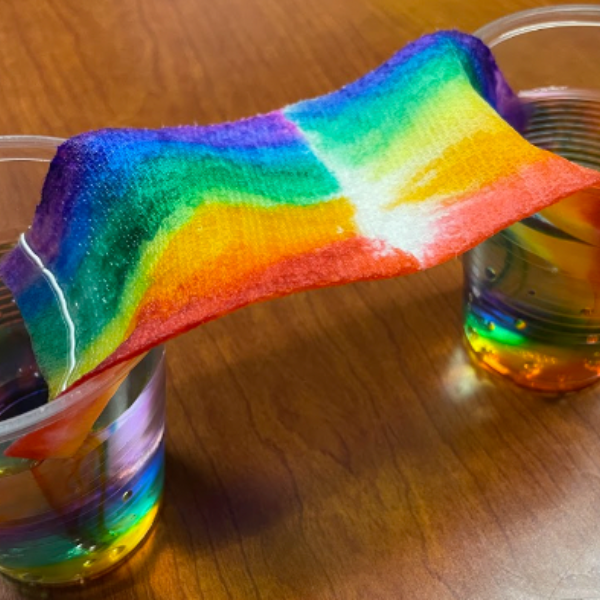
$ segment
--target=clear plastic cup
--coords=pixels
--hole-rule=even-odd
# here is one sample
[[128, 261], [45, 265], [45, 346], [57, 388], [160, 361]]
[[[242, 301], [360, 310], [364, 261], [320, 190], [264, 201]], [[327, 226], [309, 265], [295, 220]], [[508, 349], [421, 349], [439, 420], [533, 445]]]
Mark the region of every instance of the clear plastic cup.
[[[29, 584], [68, 584], [99, 576], [122, 562], [145, 538], [155, 520], [163, 489], [165, 384], [164, 353], [163, 348], [154, 349], [135, 365], [124, 365], [48, 403], [46, 388], [38, 370], [26, 330], [9, 292], [0, 281], [0, 572]], [[7, 252], [31, 221], [48, 165], [61, 139], [32, 136], [0, 137], [0, 254]], [[81, 444], [66, 456], [40, 459], [22, 457], [28, 444], [40, 432], [54, 428], [102, 393], [112, 394], [108, 403]]]
[[[600, 375], [600, 190], [589, 190], [566, 199], [554, 206], [505, 230], [477, 247], [464, 256], [464, 325], [467, 341], [476, 359], [489, 368], [527, 387], [550, 392], [575, 390], [596, 382]], [[523, 134], [533, 143], [587, 167], [600, 168], [600, 5], [566, 5], [540, 8], [511, 15], [487, 25], [476, 33], [492, 50], [505, 77], [527, 106], [530, 120]]]

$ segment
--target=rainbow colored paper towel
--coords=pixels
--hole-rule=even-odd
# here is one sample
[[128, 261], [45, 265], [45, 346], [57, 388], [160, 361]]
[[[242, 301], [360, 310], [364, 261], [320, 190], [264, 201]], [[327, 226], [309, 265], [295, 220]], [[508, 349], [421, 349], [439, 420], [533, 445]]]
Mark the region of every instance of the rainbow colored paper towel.
[[30, 332], [36, 355], [53, 397], [77, 383], [193, 327], [251, 303], [317, 287], [409, 274], [453, 258], [502, 228], [574, 192], [600, 182], [600, 175], [530, 145], [516, 130], [524, 117], [517, 99], [500, 74], [489, 50], [476, 38], [456, 32], [438, 32], [409, 45], [376, 70], [337, 92], [238, 122], [208, 126], [188, 126], [155, 130], [109, 129], [79, 135], [63, 144], [52, 162], [33, 224], [0, 267], [0, 274], [13, 293]]

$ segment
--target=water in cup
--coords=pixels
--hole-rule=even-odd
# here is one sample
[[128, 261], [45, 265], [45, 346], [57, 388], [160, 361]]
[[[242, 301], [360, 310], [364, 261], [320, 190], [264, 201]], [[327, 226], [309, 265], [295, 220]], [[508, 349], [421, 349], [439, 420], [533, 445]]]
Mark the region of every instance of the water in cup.
[[[464, 327], [469, 346], [483, 364], [525, 386], [546, 391], [566, 391], [578, 389], [596, 381], [600, 375], [600, 190], [589, 189], [495, 235], [465, 256]], [[521, 95], [529, 110], [529, 121], [525, 136], [533, 143], [587, 167], [600, 169], [600, 96], [590, 92], [570, 89], [530, 91]]]

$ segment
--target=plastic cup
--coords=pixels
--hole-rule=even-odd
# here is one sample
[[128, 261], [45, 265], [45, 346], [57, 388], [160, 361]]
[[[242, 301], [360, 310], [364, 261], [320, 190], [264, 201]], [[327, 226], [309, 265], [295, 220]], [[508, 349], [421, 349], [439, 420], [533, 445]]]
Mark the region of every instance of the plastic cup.
[[[155, 520], [163, 489], [165, 376], [163, 348], [153, 349], [127, 374], [82, 444], [70, 457], [37, 460], [7, 456], [8, 449], [24, 438], [58, 422], [91, 397], [109, 389], [115, 383], [108, 377], [97, 378], [48, 404], [46, 388], [37, 368], [26, 330], [9, 292], [0, 282], [0, 573], [29, 584], [59, 584], [78, 583], [99, 576], [120, 564], [146, 537]], [[32, 136], [0, 137], [0, 254], [6, 252], [30, 223], [48, 165], [61, 139]]]
[[[464, 260], [464, 326], [467, 342], [478, 362], [524, 386], [550, 392], [575, 390], [593, 383], [600, 377], [600, 190], [590, 190], [565, 199], [552, 207], [503, 231], [466, 254]], [[600, 169], [600, 62], [597, 57], [600, 44], [600, 6], [566, 5], [529, 10], [505, 17], [484, 27], [476, 33], [492, 50], [502, 72], [526, 105], [529, 113], [529, 122], [523, 134], [533, 143], [587, 167]]]

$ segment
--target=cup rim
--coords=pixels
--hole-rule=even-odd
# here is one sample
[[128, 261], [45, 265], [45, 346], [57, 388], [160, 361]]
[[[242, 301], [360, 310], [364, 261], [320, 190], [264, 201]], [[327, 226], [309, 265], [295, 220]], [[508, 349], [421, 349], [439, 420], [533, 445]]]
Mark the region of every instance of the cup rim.
[[[66, 139], [52, 136], [24, 135], [0, 135], [0, 162], [18, 162], [22, 161], [43, 162], [50, 162], [58, 146], [63, 143]], [[15, 155], [16, 151], [20, 153], [20, 157]]]
[[545, 29], [551, 29], [556, 27], [583, 26], [600, 27], [600, 5], [590, 4], [570, 4], [539, 7], [510, 14], [488, 23], [475, 31], [474, 35], [482, 40], [488, 47], [493, 48], [501, 43], [517, 36]]
[[[12, 440], [19, 436], [37, 429], [41, 424], [45, 425], [52, 422], [64, 412], [86, 398], [86, 394], [78, 387], [56, 399], [33, 410], [0, 422], [0, 443]], [[55, 154], [57, 147], [65, 140], [57, 137], [30, 135], [8, 135], [0, 137], [0, 162], [50, 162]], [[145, 385], [144, 389], [151, 383], [161, 362], [164, 358], [164, 347], [160, 346], [155, 351], [157, 355], [154, 369]], [[94, 391], [101, 391], [109, 386], [111, 382], [105, 382]]]

